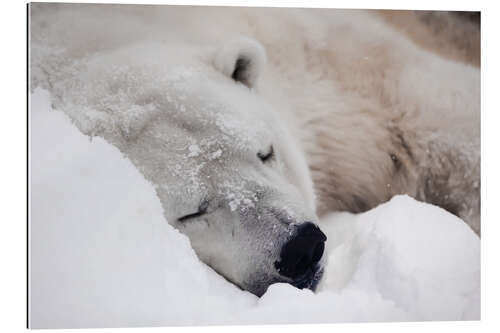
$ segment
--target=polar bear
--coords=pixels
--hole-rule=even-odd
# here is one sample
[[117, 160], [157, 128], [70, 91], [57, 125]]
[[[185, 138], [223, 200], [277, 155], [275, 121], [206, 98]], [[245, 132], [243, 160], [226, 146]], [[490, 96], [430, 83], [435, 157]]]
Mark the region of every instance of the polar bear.
[[34, 4], [30, 6], [31, 44], [30, 62], [32, 88], [42, 86], [51, 92], [54, 106], [68, 114], [79, 129], [86, 135], [103, 137], [121, 150], [153, 185], [163, 206], [166, 220], [187, 237], [200, 259], [232, 283], [259, 296], [274, 282], [286, 282], [300, 288], [314, 289], [322, 275], [326, 237], [318, 226], [319, 216], [330, 211], [344, 210], [355, 212], [365, 211], [401, 193], [439, 205], [461, 217], [479, 234], [479, 70], [472, 66], [443, 58], [422, 49], [371, 12], [360, 11], [101, 5]]

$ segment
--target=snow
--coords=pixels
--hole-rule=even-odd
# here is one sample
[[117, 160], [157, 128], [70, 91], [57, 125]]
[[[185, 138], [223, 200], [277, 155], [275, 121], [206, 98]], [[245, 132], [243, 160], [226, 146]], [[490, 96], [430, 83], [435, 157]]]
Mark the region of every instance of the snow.
[[194, 144], [188, 147], [189, 151], [188, 157], [195, 157], [199, 155], [201, 151], [198, 145]]
[[[161, 205], [153, 187], [115, 147], [98, 137], [91, 140], [76, 128], [65, 114], [51, 108], [49, 92], [37, 88], [31, 95], [30, 180], [30, 325], [36, 328], [104, 327], [227, 324], [314, 323], [382, 321], [453, 320], [480, 319], [480, 240], [464, 222], [438, 207], [418, 202], [406, 196], [398, 196], [365, 214], [334, 213], [321, 220], [321, 227], [328, 237], [328, 259], [325, 276], [316, 293], [283, 284], [272, 285], [261, 299], [234, 286], [198, 260], [187, 239], [165, 222]], [[189, 146], [189, 152], [195, 154], [197, 145]], [[214, 157], [221, 157], [216, 150]]]

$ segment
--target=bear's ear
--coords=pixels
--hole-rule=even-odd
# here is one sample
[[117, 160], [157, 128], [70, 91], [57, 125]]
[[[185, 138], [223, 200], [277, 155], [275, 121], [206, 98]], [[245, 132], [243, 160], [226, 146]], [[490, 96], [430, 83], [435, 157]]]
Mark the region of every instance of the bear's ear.
[[265, 51], [261, 44], [254, 40], [247, 38], [240, 38], [225, 44], [217, 50], [214, 59], [214, 67], [235, 81], [240, 82], [251, 88], [254, 86], [262, 68], [265, 63], [266, 59]]

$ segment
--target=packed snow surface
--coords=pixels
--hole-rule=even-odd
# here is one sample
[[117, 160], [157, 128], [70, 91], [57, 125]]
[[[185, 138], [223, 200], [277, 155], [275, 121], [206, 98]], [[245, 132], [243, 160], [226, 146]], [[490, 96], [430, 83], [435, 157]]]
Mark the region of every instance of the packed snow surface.
[[[480, 318], [480, 240], [464, 222], [438, 207], [418, 202], [406, 196], [400, 196], [366, 213], [357, 215], [338, 213], [325, 217], [321, 222], [321, 227], [328, 237], [328, 260], [325, 276], [317, 292], [297, 289], [287, 284], [274, 284], [261, 299], [237, 288], [198, 260], [187, 239], [165, 221], [160, 203], [152, 186], [116, 148], [97, 136], [91, 140], [76, 128], [65, 114], [51, 108], [48, 92], [37, 88], [31, 96], [30, 181], [30, 325], [37, 328], [102, 327], [225, 324], [310, 323], [427, 320], [467, 320]], [[190, 146], [190, 154], [197, 154], [197, 146]]]

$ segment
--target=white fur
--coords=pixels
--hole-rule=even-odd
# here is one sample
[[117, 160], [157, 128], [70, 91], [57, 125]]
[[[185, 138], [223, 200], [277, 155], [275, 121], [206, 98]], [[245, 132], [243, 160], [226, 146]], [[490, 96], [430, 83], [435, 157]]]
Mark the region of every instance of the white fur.
[[[401, 193], [448, 206], [479, 232], [479, 69], [448, 60], [423, 50], [371, 13], [360, 11], [176, 7], [147, 7], [34, 4], [32, 8], [32, 87], [40, 85], [50, 90], [56, 107], [65, 111], [84, 134], [101, 136], [118, 147], [156, 187], [168, 221], [190, 238], [192, 246], [202, 260], [234, 283], [257, 294], [263, 293], [269, 283], [283, 280], [273, 267], [283, 245], [293, 235], [295, 226], [305, 221], [317, 221], [316, 212], [320, 214], [333, 210], [364, 211]], [[248, 87], [231, 79], [236, 60], [242, 56], [251, 60], [248, 69]], [[207, 198], [211, 200], [208, 216], [188, 223], [177, 222], [179, 217], [196, 212], [200, 203]], [[256, 154], [267, 150], [272, 144], [277, 157], [272, 164], [262, 164]]]

